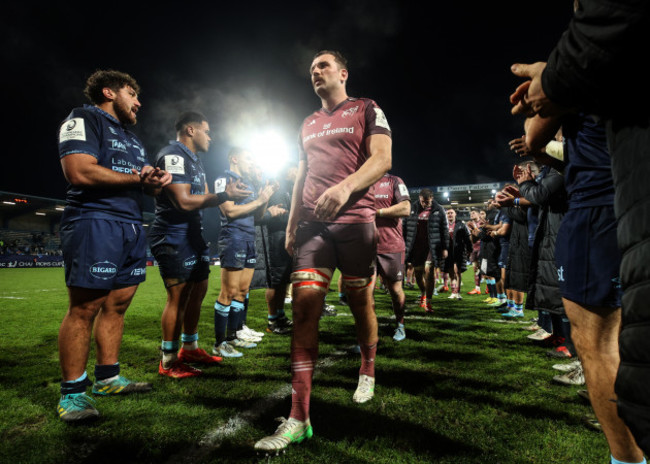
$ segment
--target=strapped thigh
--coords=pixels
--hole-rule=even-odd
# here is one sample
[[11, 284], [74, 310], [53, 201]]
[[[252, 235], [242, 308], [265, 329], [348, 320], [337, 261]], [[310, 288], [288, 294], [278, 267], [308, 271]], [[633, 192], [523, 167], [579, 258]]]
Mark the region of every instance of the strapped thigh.
[[291, 282], [294, 289], [303, 288], [308, 288], [320, 291], [320, 292], [327, 293], [329, 288], [332, 274], [332, 270], [325, 268], [308, 268], [304, 269], [298, 270], [291, 274]]
[[344, 289], [347, 291], [355, 292], [363, 290], [370, 286], [372, 282], [372, 276], [367, 277], [363, 277], [347, 276], [342, 276]]

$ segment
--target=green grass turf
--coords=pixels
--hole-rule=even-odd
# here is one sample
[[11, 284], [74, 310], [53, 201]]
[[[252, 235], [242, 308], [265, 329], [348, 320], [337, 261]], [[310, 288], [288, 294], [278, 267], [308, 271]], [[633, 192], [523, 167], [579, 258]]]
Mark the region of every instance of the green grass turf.
[[[552, 383], [554, 361], [544, 355], [547, 350], [529, 343], [523, 321], [504, 323], [495, 310], [481, 302], [486, 297], [465, 294], [473, 286], [470, 270], [464, 276], [463, 301], [449, 300], [446, 293], [434, 298], [435, 315], [427, 315], [415, 304], [419, 291], [407, 290], [407, 340], [396, 344], [392, 339], [393, 325], [389, 297], [379, 290], [375, 296], [381, 335], [376, 364], [377, 386], [374, 400], [358, 406], [351, 399], [358, 378], [359, 358], [345, 350], [355, 344], [353, 321], [346, 306], [339, 306], [336, 290], [328, 294], [328, 303], [337, 304], [338, 316], [321, 319], [319, 367], [315, 376], [310, 410], [315, 436], [269, 461], [287, 463], [606, 463], [609, 455], [604, 435], [586, 428], [580, 418], [591, 411], [576, 395], [577, 388]], [[267, 334], [262, 343], [239, 359], [225, 360], [222, 367], [207, 368], [203, 377], [175, 380], [158, 376], [160, 317], [166, 296], [157, 269], [149, 268], [146, 282], [141, 285], [127, 314], [120, 359], [123, 376], [155, 384], [152, 393], [110, 398], [96, 397], [102, 417], [92, 424], [71, 426], [60, 422], [56, 413], [60, 376], [57, 352], [57, 330], [68, 304], [62, 269], [0, 269], [0, 463], [179, 463], [269, 462], [251, 449], [256, 440], [275, 430], [274, 417], [287, 415], [290, 407], [289, 336]], [[218, 268], [213, 268], [199, 328], [201, 346], [208, 349], [214, 341], [212, 307], [219, 288]], [[258, 330], [265, 328], [264, 290], [252, 291], [248, 325]], [[92, 377], [95, 351], [91, 351], [87, 372]], [[527, 312], [526, 322], [536, 314]]]

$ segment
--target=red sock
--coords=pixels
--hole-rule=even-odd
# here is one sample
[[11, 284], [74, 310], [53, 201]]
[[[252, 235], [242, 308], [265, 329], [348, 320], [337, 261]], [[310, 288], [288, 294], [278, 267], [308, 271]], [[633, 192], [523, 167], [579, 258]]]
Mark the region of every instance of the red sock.
[[292, 387], [292, 405], [291, 412], [289, 417], [302, 421], [308, 420], [309, 416], [310, 399], [313, 371], [318, 355], [318, 348], [301, 348], [292, 346], [291, 353]]
[[361, 367], [359, 371], [359, 375], [366, 375], [370, 377], [375, 377], [375, 359], [377, 348], [377, 342], [372, 345], [365, 345], [360, 343], [361, 359]]

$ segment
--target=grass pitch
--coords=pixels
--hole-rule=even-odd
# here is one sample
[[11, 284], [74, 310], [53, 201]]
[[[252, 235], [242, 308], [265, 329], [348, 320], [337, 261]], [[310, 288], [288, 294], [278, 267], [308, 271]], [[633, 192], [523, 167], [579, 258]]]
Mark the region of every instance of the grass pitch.
[[[471, 271], [465, 273], [463, 301], [449, 300], [446, 293], [434, 298], [435, 315], [428, 315], [415, 303], [419, 292], [407, 289], [407, 340], [397, 343], [392, 340], [393, 322], [389, 296], [378, 290], [375, 294], [381, 333], [376, 364], [377, 386], [374, 400], [357, 406], [351, 398], [357, 383], [359, 358], [347, 349], [355, 345], [353, 320], [347, 307], [339, 305], [336, 290], [328, 294], [328, 303], [337, 304], [338, 316], [322, 318], [319, 362], [314, 380], [310, 412], [315, 436], [277, 457], [258, 456], [252, 448], [255, 441], [276, 429], [275, 417], [288, 415], [290, 407], [289, 336], [268, 334], [256, 349], [246, 350], [243, 358], [224, 361], [221, 367], [205, 369], [203, 377], [178, 380], [158, 376], [160, 317], [166, 295], [157, 268], [148, 268], [147, 281], [140, 286], [126, 317], [120, 360], [123, 376], [155, 384], [152, 393], [110, 398], [95, 397], [102, 417], [92, 424], [72, 426], [62, 423], [56, 414], [60, 377], [57, 349], [57, 331], [68, 304], [62, 269], [0, 269], [0, 463], [221, 463], [240, 462], [313, 463], [608, 463], [609, 453], [603, 434], [586, 428], [580, 418], [592, 411], [576, 394], [577, 388], [552, 383], [554, 360], [545, 355], [546, 349], [531, 345], [523, 328], [535, 313], [527, 313], [526, 321], [504, 322], [493, 308], [486, 308], [482, 297], [465, 294], [473, 286]], [[210, 289], [205, 300], [199, 329], [200, 345], [208, 350], [214, 341], [212, 307], [220, 286], [216, 266], [210, 276]], [[248, 326], [263, 331], [266, 314], [263, 290], [252, 291]], [[91, 351], [87, 370], [92, 379], [95, 351]]]

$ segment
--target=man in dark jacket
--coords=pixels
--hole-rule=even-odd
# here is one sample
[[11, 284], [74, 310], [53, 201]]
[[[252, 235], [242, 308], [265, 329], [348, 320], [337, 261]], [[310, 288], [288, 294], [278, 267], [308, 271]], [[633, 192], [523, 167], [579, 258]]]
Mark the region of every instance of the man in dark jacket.
[[434, 200], [433, 193], [430, 189], [425, 188], [419, 192], [419, 201], [413, 204], [410, 216], [404, 220], [404, 232], [407, 260], [414, 267], [416, 281], [421, 292], [420, 305], [428, 314], [433, 312], [430, 302], [434, 289], [435, 282], [434, 275], [434, 269], [444, 266], [444, 260], [448, 257], [449, 243], [449, 233], [445, 209]]
[[[624, 93], [630, 86], [629, 77], [637, 74], [638, 58], [642, 45], [650, 41], [650, 5], [644, 0], [626, 0], [615, 2], [600, 0], [582, 0], [568, 28], [545, 63], [512, 66], [514, 74], [531, 79], [520, 86], [511, 97], [514, 113], [548, 117], [563, 114], [570, 108], [578, 108], [586, 113], [595, 114], [605, 120], [615, 188], [615, 210], [618, 222], [618, 245], [623, 254], [621, 269], [621, 280], [624, 293], [622, 301], [622, 328], [620, 336], [620, 365], [616, 385], [619, 414], [629, 426], [639, 445], [646, 453], [650, 452], [650, 396], [646, 392], [650, 380], [650, 308], [646, 303], [650, 298], [650, 267], [646, 265], [650, 257], [650, 217], [647, 213], [647, 200], [650, 196], [650, 184], [646, 181], [650, 175], [650, 130], [649, 93], [641, 93], [632, 106]], [[624, 459], [629, 462], [638, 462], [642, 455], [637, 452]]]
[[449, 276], [451, 292], [449, 299], [462, 299], [460, 292], [460, 285], [462, 277], [462, 273], [466, 271], [468, 256], [472, 253], [473, 245], [471, 241], [469, 231], [464, 221], [457, 219], [456, 211], [452, 208], [448, 208], [446, 212], [449, 230], [450, 242], [448, 257], [445, 261], [444, 270]]

